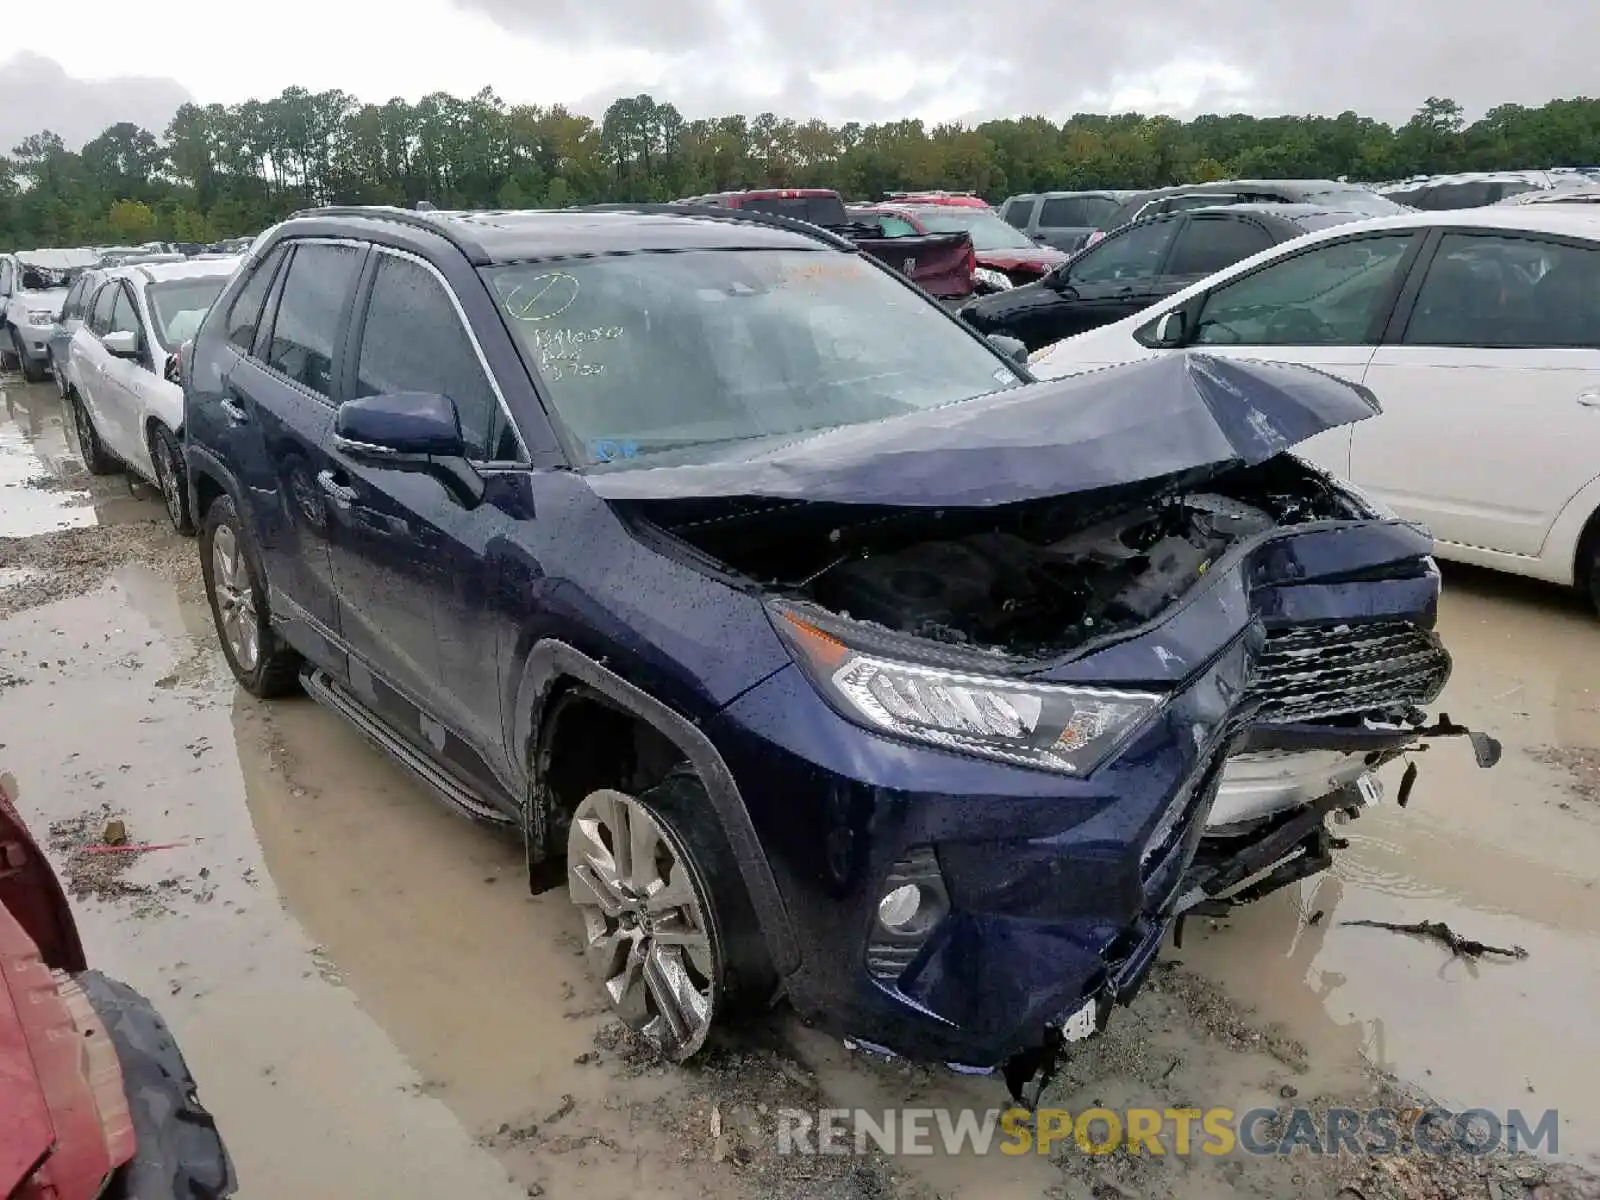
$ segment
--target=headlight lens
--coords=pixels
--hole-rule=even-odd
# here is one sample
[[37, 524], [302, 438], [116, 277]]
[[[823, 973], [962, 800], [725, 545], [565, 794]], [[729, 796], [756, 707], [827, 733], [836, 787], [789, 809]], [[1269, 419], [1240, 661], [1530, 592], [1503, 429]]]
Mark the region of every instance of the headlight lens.
[[37, 326], [51, 325], [56, 322], [56, 314], [47, 310], [31, 310], [26, 314], [30, 323]]
[[979, 267], [974, 269], [973, 276], [975, 280], [1000, 290], [1010, 289], [1014, 286], [1010, 278], [1000, 271], [990, 268]]
[[843, 713], [860, 723], [900, 737], [1033, 768], [1080, 776], [1090, 773], [1129, 739], [1163, 700], [1159, 693], [1054, 685], [976, 674], [859, 652], [795, 612], [781, 611], [779, 625], [811, 676]]

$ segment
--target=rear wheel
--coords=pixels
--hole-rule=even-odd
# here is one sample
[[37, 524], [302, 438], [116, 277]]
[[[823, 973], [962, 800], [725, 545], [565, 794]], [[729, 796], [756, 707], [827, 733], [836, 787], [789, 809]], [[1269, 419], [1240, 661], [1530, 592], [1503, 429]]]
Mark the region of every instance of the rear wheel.
[[1575, 580], [1577, 587], [1585, 592], [1592, 606], [1600, 613], [1600, 523], [1595, 523], [1585, 537], [1577, 558]]
[[105, 447], [99, 436], [85, 402], [77, 392], [71, 392], [68, 401], [71, 407], [81, 455], [88, 470], [94, 475], [109, 475], [118, 469], [118, 462]]
[[14, 329], [12, 335], [15, 355], [18, 359], [25, 382], [32, 383], [44, 382], [48, 377], [48, 370], [46, 365], [41, 365], [23, 353], [22, 343]]
[[199, 547], [203, 580], [224, 655], [240, 684], [257, 698], [269, 699], [291, 693], [297, 687], [300, 658], [271, 628], [265, 583], [256, 553], [230, 496], [223, 494], [210, 505], [201, 527]]
[[150, 451], [155, 475], [175, 531], [188, 536], [195, 531], [190, 511], [187, 490], [187, 473], [176, 437], [163, 424], [155, 423], [150, 434]]

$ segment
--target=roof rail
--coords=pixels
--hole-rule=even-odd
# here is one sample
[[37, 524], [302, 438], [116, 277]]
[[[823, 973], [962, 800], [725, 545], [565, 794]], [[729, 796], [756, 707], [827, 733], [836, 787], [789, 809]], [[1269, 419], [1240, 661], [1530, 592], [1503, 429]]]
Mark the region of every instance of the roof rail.
[[333, 205], [300, 210], [291, 213], [285, 220], [322, 217], [342, 217], [387, 220], [414, 228], [429, 231], [443, 238], [475, 261], [488, 261], [488, 255], [481, 245], [462, 235], [461, 231], [450, 222], [434, 219], [450, 214], [433, 209], [419, 211], [384, 205], [361, 206], [353, 205]]
[[574, 206], [564, 211], [603, 212], [632, 212], [647, 214], [708, 217], [727, 221], [751, 223], [788, 230], [824, 243], [836, 249], [853, 251], [858, 248], [850, 240], [823, 227], [789, 217], [716, 205], [677, 203], [609, 203], [592, 205]]

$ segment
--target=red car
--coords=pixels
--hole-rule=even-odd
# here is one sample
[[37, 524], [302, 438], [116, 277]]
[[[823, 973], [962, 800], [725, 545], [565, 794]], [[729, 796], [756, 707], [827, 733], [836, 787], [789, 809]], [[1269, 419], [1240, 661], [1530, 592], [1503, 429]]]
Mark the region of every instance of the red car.
[[1050, 247], [1039, 245], [986, 208], [905, 202], [852, 208], [851, 215], [854, 220], [875, 225], [885, 237], [926, 235], [933, 233], [967, 232], [971, 238], [977, 265], [973, 278], [981, 290], [992, 292], [1036, 281], [1071, 256]]
[[974, 193], [954, 193], [946, 191], [927, 191], [923, 192], [889, 192], [885, 198], [885, 203], [897, 206], [937, 206], [964, 207], [992, 211], [992, 206]]
[[199, 1103], [191, 1074], [171, 1035], [149, 1002], [129, 987], [88, 968], [73, 916], [51, 867], [25, 827], [0, 776], [0, 1196], [14, 1200], [215, 1200], [235, 1194], [235, 1172], [210, 1115]]

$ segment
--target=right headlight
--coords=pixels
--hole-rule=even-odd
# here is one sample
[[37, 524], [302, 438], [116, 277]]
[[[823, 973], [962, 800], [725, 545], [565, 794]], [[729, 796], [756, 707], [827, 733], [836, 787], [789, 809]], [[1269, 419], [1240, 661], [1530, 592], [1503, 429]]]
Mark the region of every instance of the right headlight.
[[781, 608], [777, 624], [810, 676], [842, 713], [859, 723], [903, 738], [1020, 765], [1076, 776], [1088, 775], [1125, 743], [1162, 703], [1161, 693], [1035, 683], [898, 659], [855, 649], [809, 617]]

